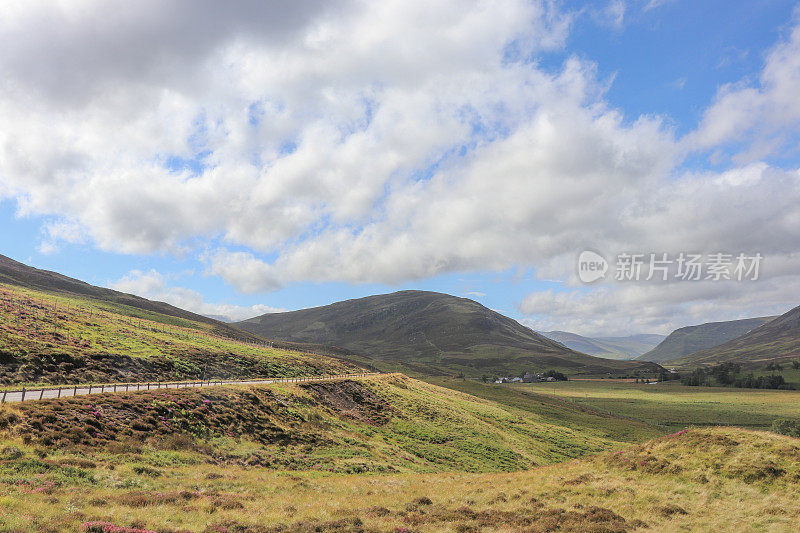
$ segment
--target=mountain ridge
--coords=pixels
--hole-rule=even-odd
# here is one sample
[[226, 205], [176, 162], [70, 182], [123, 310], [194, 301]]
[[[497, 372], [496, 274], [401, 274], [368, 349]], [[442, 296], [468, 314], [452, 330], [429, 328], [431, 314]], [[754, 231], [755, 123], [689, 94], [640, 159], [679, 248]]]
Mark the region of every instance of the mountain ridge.
[[610, 337], [589, 337], [570, 332], [558, 330], [538, 332], [544, 336], [565, 345], [569, 348], [586, 354], [604, 358], [626, 360], [632, 359], [652, 349], [666, 337], [665, 335], [651, 334], [638, 334], [626, 336]]
[[470, 299], [436, 292], [408, 290], [347, 300], [313, 308], [281, 313], [271, 313], [234, 323], [235, 326], [260, 335], [285, 341], [337, 346], [361, 355], [375, 363], [397, 363], [460, 371], [474, 375], [483, 372], [523, 372], [526, 368], [541, 369], [556, 367], [574, 370], [581, 367], [598, 372], [628, 371], [637, 368], [656, 370], [656, 366], [600, 359], [570, 349], [537, 333], [531, 329]]
[[780, 362], [800, 357], [800, 305], [783, 314], [737, 337], [719, 345], [692, 353], [683, 358], [680, 362], [684, 364], [714, 364], [727, 361], [747, 364], [767, 362]]
[[714, 347], [736, 338], [770, 321], [776, 317], [755, 317], [753, 318], [726, 321], [710, 322], [678, 328], [668, 335], [658, 346], [636, 358], [636, 360], [649, 361], [661, 363], [670, 362], [676, 362], [693, 353]]

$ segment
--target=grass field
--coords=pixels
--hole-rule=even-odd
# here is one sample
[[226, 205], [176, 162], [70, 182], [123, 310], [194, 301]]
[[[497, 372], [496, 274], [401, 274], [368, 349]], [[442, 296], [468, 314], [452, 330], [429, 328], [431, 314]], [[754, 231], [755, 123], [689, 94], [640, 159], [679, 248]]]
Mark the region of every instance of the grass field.
[[208, 532], [349, 531], [594, 531], [598, 532], [653, 531], [795, 531], [800, 515], [800, 440], [730, 427], [691, 430], [582, 460], [515, 473], [471, 474], [458, 473], [371, 475], [343, 475], [210, 464], [193, 452], [166, 450], [138, 456], [104, 452], [78, 456], [72, 451], [46, 451], [6, 439], [0, 476], [4, 492], [0, 499], [0, 528], [5, 531], [101, 530], [98, 523], [118, 526], [123, 533], [133, 527], [161, 532], [204, 531]]
[[78, 296], [69, 296], [0, 284], [0, 384], [72, 383], [248, 377], [281, 377], [327, 373], [343, 373], [357, 369], [355, 365], [327, 357], [275, 348], [228, 338], [217, 335], [212, 324], [192, 321], [110, 302]]
[[639, 442], [667, 433], [666, 429], [618, 416], [611, 416], [606, 412], [556, 396], [541, 388], [514, 388], [503, 385], [485, 384], [471, 380], [447, 378], [426, 378], [427, 382], [489, 400], [499, 404], [531, 413], [543, 421], [578, 428], [582, 431], [613, 440], [628, 442]]
[[606, 381], [575, 381], [504, 386], [520, 391], [546, 394], [571, 401], [579, 405], [606, 410], [625, 417], [630, 417], [673, 430], [693, 425], [698, 426], [729, 425], [757, 429], [770, 427], [775, 418], [786, 418], [800, 420], [800, 391], [759, 390], [716, 387], [690, 387], [671, 382], [652, 385]]
[[[137, 529], [162, 532], [471, 531], [793, 531], [800, 516], [800, 439], [730, 427], [692, 429], [667, 435], [662, 428], [608, 414], [578, 402], [527, 388], [488, 385], [462, 380], [439, 380], [445, 388], [396, 375], [356, 380], [121, 393], [4, 405], [0, 411], [0, 531], [108, 531], [135, 533]], [[653, 401], [651, 388], [621, 383], [573, 382], [556, 384], [556, 393], [590, 394], [598, 400]], [[703, 405], [722, 405], [719, 388], [667, 393], [687, 416]], [[740, 400], [735, 407], [751, 405], [751, 414], [790, 400]], [[679, 398], [691, 392], [697, 402]]]

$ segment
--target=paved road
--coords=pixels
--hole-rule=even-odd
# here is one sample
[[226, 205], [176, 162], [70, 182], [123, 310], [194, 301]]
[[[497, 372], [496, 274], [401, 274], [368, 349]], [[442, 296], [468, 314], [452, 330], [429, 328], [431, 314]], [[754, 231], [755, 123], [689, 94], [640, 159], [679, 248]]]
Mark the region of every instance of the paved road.
[[226, 385], [256, 385], [289, 382], [335, 380], [337, 379], [363, 377], [378, 375], [376, 372], [366, 374], [354, 374], [324, 377], [314, 376], [291, 378], [262, 379], [226, 381], [203, 381], [159, 383], [120, 383], [116, 384], [65, 386], [53, 388], [33, 388], [24, 390], [0, 391], [0, 401], [5, 403], [85, 395], [116, 392], [132, 392], [148, 390], [204, 387]]

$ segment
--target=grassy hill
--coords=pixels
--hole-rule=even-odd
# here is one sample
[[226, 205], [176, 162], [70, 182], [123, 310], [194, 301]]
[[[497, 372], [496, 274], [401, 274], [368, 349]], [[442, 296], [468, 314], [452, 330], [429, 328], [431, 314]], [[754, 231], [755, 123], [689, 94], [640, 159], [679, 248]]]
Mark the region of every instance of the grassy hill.
[[475, 376], [484, 374], [519, 375], [527, 371], [558, 369], [571, 374], [627, 373], [636, 370], [644, 372], [657, 370], [657, 365], [601, 359], [577, 352], [538, 334], [514, 320], [489, 309], [472, 300], [435, 292], [419, 291], [402, 291], [394, 293], [344, 301], [325, 306], [291, 312], [267, 314], [234, 324], [242, 329], [270, 338], [337, 346], [361, 356], [360, 360], [385, 370], [396, 370], [419, 375], [450, 374], [460, 372]]
[[775, 317], [761, 317], [747, 319], [707, 323], [680, 328], [672, 332], [660, 343], [650, 351], [636, 358], [638, 360], [662, 363], [674, 363], [688, 355], [698, 351], [717, 346], [742, 335], [772, 320]]
[[101, 530], [113, 526], [161, 531], [253, 532], [302, 531], [602, 531], [749, 530], [792, 531], [800, 514], [800, 440], [773, 434], [729, 428], [692, 429], [643, 441], [644, 433], [627, 443], [603, 437], [603, 416], [583, 412], [583, 422], [573, 407], [552, 398], [546, 407], [506, 405], [397, 376], [352, 381], [148, 392], [61, 399], [4, 407], [0, 410], [0, 506], [0, 529], [24, 531]]
[[547, 332], [540, 332], [541, 335], [556, 341], [576, 351], [602, 358], [627, 360], [632, 359], [649, 351], [665, 339], [665, 335], [651, 334], [641, 334], [619, 337], [600, 337], [592, 338], [569, 332], [555, 330]]
[[248, 341], [259, 340], [256, 336], [246, 333], [220, 321], [184, 310], [163, 302], [158, 302], [106, 288], [98, 287], [54, 272], [34, 268], [0, 254], [0, 284], [32, 289], [43, 296], [48, 294], [81, 297], [87, 301], [94, 301], [102, 305], [112, 304], [118, 308], [134, 309], [167, 316], [207, 325], [206, 329], [215, 334]]
[[358, 366], [346, 361], [301, 351], [270, 347], [265, 340], [217, 321], [164, 304], [89, 285], [54, 273], [37, 270], [3, 258], [0, 274], [0, 384], [23, 383], [74, 383], [124, 381], [306, 375], [354, 370]]
[[[521, 409], [428, 384], [397, 374], [353, 380], [281, 384], [254, 387], [232, 386], [109, 394], [40, 401], [7, 406], [5, 420], [11, 435], [19, 435], [25, 442], [51, 449], [107, 449], [151, 439], [155, 449], [181, 437], [217, 463], [238, 464], [258, 456], [261, 466], [299, 470], [346, 472], [474, 471], [479, 472], [523, 469], [595, 453], [662, 434], [657, 428], [586, 409], [580, 417], [559, 418], [577, 411], [568, 402], [560, 401], [535, 409]], [[626, 433], [615, 429], [619, 423], [631, 429]]]
[[760, 366], [768, 362], [783, 362], [800, 358], [800, 305], [784, 314], [765, 323], [740, 336], [714, 347], [694, 352], [682, 358], [678, 362], [685, 365], [706, 365], [729, 361], [751, 365]]

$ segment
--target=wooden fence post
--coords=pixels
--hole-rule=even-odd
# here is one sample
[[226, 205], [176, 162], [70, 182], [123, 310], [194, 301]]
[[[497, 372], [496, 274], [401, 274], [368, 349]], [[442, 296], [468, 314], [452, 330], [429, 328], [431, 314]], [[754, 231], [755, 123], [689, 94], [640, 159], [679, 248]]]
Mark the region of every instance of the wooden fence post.
[[60, 398], [61, 396], [62, 389], [60, 385], [58, 388], [58, 391], [57, 398]]
[[7, 394], [7, 390], [4, 390], [3, 393], [2, 400], [0, 400], [0, 404], [5, 403], [6, 396]]
[[23, 387], [22, 392], [21, 398], [21, 402], [23, 402], [25, 401], [26, 389], [27, 388]]
[[43, 397], [43, 396], [45, 389], [43, 388], [42, 390], [41, 388], [40, 395], [39, 399], [41, 400]]

